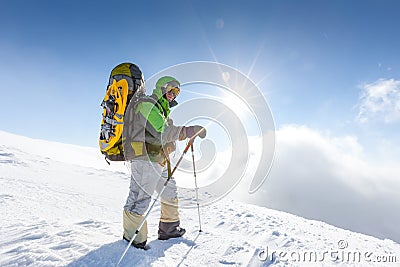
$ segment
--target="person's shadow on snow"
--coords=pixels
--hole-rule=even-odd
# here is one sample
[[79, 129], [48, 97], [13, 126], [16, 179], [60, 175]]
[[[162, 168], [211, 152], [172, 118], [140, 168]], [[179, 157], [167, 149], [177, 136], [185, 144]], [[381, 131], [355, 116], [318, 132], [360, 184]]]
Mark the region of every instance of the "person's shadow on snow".
[[[145, 250], [130, 247], [119, 266], [149, 266], [154, 262], [165, 256], [165, 251], [173, 245], [182, 243], [186, 244], [189, 248], [188, 252], [196, 245], [195, 241], [197, 238], [193, 241], [182, 238], [175, 238], [163, 241], [159, 240], [154, 240], [148, 243], [150, 249], [145, 251]], [[85, 255], [67, 265], [67, 267], [75, 267], [90, 266], [103, 267], [115, 266], [119, 260], [127, 246], [128, 242], [122, 240], [107, 244], [106, 244], [97, 249], [90, 251]], [[181, 264], [188, 253], [182, 254], [182, 259], [177, 265]]]

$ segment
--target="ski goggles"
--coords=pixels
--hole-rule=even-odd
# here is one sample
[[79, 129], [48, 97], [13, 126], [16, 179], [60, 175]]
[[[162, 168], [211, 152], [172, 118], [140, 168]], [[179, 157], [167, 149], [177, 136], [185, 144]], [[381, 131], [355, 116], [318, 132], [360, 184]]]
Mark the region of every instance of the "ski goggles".
[[162, 87], [165, 88], [165, 93], [173, 94], [175, 98], [176, 97], [178, 96], [180, 92], [179, 83], [175, 81], [172, 81], [167, 83]]

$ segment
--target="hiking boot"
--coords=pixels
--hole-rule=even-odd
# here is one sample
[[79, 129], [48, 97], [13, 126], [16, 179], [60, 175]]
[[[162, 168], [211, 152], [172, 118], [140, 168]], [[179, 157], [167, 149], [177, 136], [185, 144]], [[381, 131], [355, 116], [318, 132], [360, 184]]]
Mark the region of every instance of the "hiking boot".
[[[147, 250], [150, 248], [147, 244], [146, 246], [147, 241], [146, 239], [146, 241], [139, 243], [134, 243], [133, 241], [131, 245], [136, 248], [140, 249]], [[123, 235], [123, 240], [127, 241], [128, 243], [131, 241], [129, 240], [124, 236]]]
[[171, 238], [175, 238], [180, 237], [184, 235], [186, 231], [184, 228], [179, 227], [180, 221], [176, 221], [178, 222], [160, 222], [159, 224], [158, 237], [159, 240], [167, 240]]

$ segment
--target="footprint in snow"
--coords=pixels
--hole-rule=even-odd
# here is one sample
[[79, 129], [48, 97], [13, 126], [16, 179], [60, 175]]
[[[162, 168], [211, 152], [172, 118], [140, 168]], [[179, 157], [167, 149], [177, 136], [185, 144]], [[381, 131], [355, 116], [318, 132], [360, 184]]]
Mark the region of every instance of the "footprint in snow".
[[11, 201], [16, 199], [11, 195], [7, 194], [1, 194], [0, 197], [0, 203], [5, 203], [7, 201]]

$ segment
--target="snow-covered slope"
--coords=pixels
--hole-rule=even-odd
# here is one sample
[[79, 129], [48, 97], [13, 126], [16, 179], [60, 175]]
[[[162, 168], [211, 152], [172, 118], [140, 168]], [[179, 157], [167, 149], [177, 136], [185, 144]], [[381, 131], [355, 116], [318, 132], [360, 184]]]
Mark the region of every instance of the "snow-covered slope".
[[[122, 208], [129, 188], [129, 176], [123, 164], [108, 166], [95, 148], [86, 148], [27, 138], [0, 132], [0, 204], [1, 213], [0, 244], [0, 266], [114, 266], [128, 244], [122, 240]], [[400, 245], [390, 240], [382, 240], [337, 228], [321, 222], [308, 220], [289, 214], [238, 202], [226, 198], [209, 206], [201, 207], [201, 215], [203, 232], [199, 233], [197, 209], [181, 209], [182, 225], [188, 230], [184, 238], [162, 241], [157, 240], [159, 205], [155, 206], [148, 220], [150, 250], [146, 251], [130, 248], [120, 266], [297, 266], [312, 265], [396, 266], [400, 265]]]

